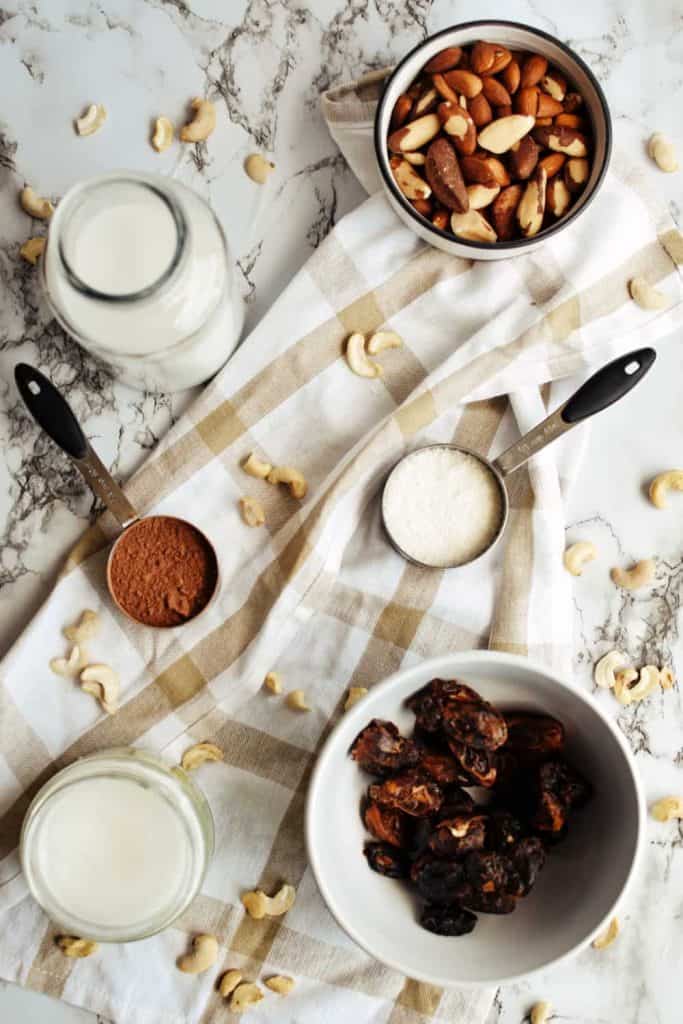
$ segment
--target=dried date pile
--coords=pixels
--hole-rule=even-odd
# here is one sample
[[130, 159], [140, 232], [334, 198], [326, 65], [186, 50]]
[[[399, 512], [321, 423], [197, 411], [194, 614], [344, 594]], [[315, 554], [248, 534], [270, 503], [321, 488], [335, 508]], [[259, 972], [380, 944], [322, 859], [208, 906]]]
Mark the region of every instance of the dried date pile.
[[[444, 935], [464, 935], [474, 930], [477, 913], [507, 914], [514, 910], [518, 900], [528, 894], [545, 862], [547, 850], [565, 835], [570, 814], [590, 797], [590, 786], [563, 757], [564, 729], [559, 721], [547, 715], [500, 712], [468, 686], [457, 681], [434, 679], [406, 702], [417, 718], [412, 738], [403, 737], [392, 722], [374, 719], [357, 736], [349, 750], [354, 761], [377, 780], [370, 784], [362, 810], [363, 822], [376, 841], [366, 843], [364, 853], [371, 868], [381, 874], [410, 881], [424, 901], [420, 922], [427, 930]], [[491, 802], [479, 807], [464, 787], [483, 787], [491, 791]]]

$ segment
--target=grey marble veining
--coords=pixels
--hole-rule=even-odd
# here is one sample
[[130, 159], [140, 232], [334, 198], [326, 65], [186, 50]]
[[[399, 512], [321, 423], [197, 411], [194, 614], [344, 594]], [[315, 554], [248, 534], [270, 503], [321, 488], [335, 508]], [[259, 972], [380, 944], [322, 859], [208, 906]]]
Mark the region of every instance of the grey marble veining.
[[[17, 192], [25, 182], [57, 200], [77, 178], [124, 166], [174, 173], [206, 195], [226, 227], [248, 302], [248, 331], [337, 220], [364, 195], [330, 139], [317, 108], [320, 91], [369, 69], [393, 63], [426, 34], [458, 21], [502, 16], [527, 22], [567, 40], [596, 71], [607, 93], [621, 146], [637, 148], [654, 129], [676, 136], [683, 155], [680, 114], [683, 98], [683, 10], [667, 0], [544, 0], [510, 0], [507, 4], [441, 0], [165, 0], [0, 0], [0, 88], [5, 101], [0, 112], [0, 651], [8, 646], [47, 591], [66, 552], [97, 511], [94, 499], [65, 459], [41, 436], [19, 404], [10, 373], [17, 360], [33, 361], [63, 389], [103, 460], [124, 480], [185, 408], [193, 394], [162, 396], [136, 393], [118, 384], [55, 325], [41, 298], [35, 271], [17, 258], [21, 242], [41, 229], [18, 208]], [[683, 584], [683, 539], [680, 505], [660, 513], [647, 504], [642, 484], [657, 471], [682, 463], [683, 413], [679, 399], [683, 365], [680, 337], [663, 342], [653, 376], [658, 402], [645, 387], [599, 419], [569, 511], [568, 539], [591, 538], [601, 555], [575, 584], [576, 681], [590, 688], [594, 660], [617, 645], [637, 663], [668, 663], [683, 672], [680, 613]], [[498, 992], [488, 1024], [519, 1024], [537, 997], [552, 1000], [557, 1020], [571, 1024], [676, 1024], [680, 1019], [678, 982], [682, 969], [683, 828], [650, 823], [645, 881], [625, 911], [623, 935], [609, 952], [591, 952], [525, 983]], [[683, 790], [683, 713], [678, 688], [622, 710], [609, 693], [597, 695], [629, 740], [650, 799]], [[150, 122], [162, 113], [180, 122], [189, 97], [206, 93], [218, 104], [218, 127], [208, 144], [155, 154], [148, 143]], [[9, 1024], [95, 1024], [94, 1016], [0, 983], [0, 1020]], [[656, 586], [644, 596], [618, 593], [609, 580], [608, 567], [655, 554], [659, 561]], [[91, 140], [75, 138], [70, 122], [88, 102], [103, 102], [110, 112], [106, 128]], [[271, 155], [277, 168], [265, 188], [254, 187], [241, 170], [244, 157], [257, 148]], [[683, 201], [682, 174], [659, 177], [662, 198], [680, 224]]]

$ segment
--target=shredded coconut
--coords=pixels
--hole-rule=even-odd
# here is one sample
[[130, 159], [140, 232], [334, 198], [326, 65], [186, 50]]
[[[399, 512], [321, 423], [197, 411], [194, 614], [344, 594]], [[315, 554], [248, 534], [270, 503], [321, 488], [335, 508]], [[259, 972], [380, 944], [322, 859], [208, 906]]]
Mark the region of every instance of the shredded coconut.
[[447, 567], [461, 565], [477, 557], [492, 543], [501, 527], [504, 513], [502, 494], [497, 478], [478, 457], [445, 446], [424, 448], [413, 453], [398, 465], [387, 482], [383, 498], [383, 512], [386, 528], [399, 548], [412, 559], [435, 567]]

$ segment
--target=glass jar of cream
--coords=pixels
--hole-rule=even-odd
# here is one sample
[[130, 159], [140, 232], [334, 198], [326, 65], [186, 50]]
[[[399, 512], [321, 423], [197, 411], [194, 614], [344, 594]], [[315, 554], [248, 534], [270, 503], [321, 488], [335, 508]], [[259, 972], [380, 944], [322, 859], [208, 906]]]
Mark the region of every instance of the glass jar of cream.
[[205, 798], [182, 769], [171, 768], [153, 755], [141, 750], [119, 747], [88, 756], [60, 771], [42, 788], [31, 803], [23, 823], [20, 852], [23, 871], [31, 893], [49, 917], [68, 934], [104, 942], [127, 942], [147, 937], [169, 926], [189, 905], [200, 888], [213, 851], [214, 832], [212, 816]]
[[42, 278], [47, 299], [58, 321], [82, 346], [112, 367], [123, 382], [144, 390], [175, 391], [206, 381], [223, 366], [239, 340], [244, 318], [244, 304], [237, 285], [235, 268], [222, 228], [205, 200], [177, 181], [157, 175], [134, 172], [117, 172], [92, 179], [69, 189], [51, 218], [47, 245], [41, 261]]

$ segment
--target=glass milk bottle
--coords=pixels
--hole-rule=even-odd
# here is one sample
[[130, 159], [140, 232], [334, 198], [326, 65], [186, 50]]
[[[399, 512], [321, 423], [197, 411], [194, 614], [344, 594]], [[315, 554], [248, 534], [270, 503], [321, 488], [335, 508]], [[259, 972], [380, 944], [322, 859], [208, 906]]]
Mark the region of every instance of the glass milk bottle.
[[206, 381], [222, 367], [236, 346], [244, 321], [244, 305], [237, 286], [234, 266], [222, 228], [207, 203], [189, 188], [170, 178], [137, 172], [115, 172], [76, 185], [64, 196], [51, 220], [47, 245], [42, 262], [43, 282], [49, 303], [60, 324], [87, 350], [112, 367], [120, 380], [138, 389], [174, 392]]

